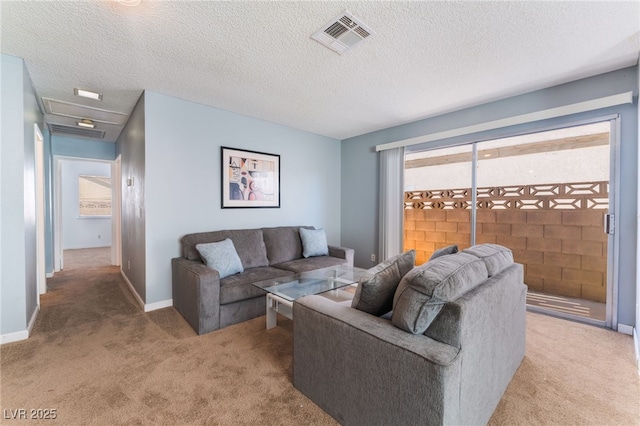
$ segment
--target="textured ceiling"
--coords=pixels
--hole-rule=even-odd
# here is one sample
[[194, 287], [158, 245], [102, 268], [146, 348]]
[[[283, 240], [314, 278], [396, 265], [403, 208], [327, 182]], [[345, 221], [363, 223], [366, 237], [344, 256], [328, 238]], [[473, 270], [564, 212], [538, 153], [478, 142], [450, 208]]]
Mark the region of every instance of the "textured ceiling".
[[[281, 2], [143, 1], [138, 7], [128, 7], [112, 1], [43, 2], [1, 0], [1, 52], [24, 58], [38, 96], [128, 113], [145, 89], [340, 139], [637, 64], [640, 47], [640, 2], [531, 2], [527, 1], [505, 2]], [[312, 34], [346, 9], [377, 33], [341, 56], [309, 38]], [[95, 90], [105, 95], [102, 102], [74, 98], [73, 87]], [[114, 141], [120, 130], [118, 126], [97, 125], [108, 131], [105, 140]]]

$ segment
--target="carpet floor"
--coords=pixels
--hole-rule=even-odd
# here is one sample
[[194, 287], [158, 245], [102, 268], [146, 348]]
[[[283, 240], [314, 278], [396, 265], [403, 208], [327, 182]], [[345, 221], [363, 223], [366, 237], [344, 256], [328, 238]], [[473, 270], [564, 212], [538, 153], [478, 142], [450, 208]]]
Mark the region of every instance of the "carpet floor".
[[[2, 424], [121, 425], [185, 425], [189, 424], [226, 425], [300, 424], [335, 425], [334, 420], [292, 386], [292, 322], [281, 317], [276, 328], [266, 331], [264, 316], [198, 337], [173, 307], [145, 313], [140, 310], [121, 277], [118, 268], [109, 266], [65, 271], [48, 280], [49, 292], [41, 297], [41, 310], [29, 340], [2, 345], [0, 349], [0, 404]], [[640, 425], [640, 379], [634, 364], [632, 337], [614, 332], [528, 312], [527, 317], [527, 354], [490, 421], [490, 425]], [[30, 418], [40, 410], [55, 410], [55, 419], [38, 421]], [[12, 419], [22, 408], [28, 419]]]
[[63, 262], [65, 271], [106, 266], [111, 266], [111, 247], [107, 247], [77, 249], [65, 249], [63, 252]]

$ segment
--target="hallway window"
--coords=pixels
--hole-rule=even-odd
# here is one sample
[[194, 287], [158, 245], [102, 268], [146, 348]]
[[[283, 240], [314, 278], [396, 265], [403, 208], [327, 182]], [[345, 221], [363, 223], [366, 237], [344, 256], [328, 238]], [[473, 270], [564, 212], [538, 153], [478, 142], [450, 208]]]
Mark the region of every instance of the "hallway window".
[[97, 176], [79, 175], [79, 215], [82, 217], [111, 216], [111, 177]]

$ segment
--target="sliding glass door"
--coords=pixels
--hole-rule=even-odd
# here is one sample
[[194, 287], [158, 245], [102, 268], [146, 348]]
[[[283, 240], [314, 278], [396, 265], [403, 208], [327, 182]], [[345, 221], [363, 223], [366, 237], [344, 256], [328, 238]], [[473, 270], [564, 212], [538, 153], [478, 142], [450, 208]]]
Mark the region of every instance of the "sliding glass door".
[[609, 123], [604, 122], [478, 143], [477, 148], [477, 177], [478, 211], [477, 240], [505, 245], [513, 250], [515, 261], [525, 265], [525, 283], [529, 286], [528, 303], [535, 308], [578, 317], [604, 325], [606, 317], [608, 235], [604, 231], [603, 224], [609, 205], [610, 144]]
[[426, 261], [434, 250], [450, 244], [457, 244], [461, 249], [472, 244], [497, 243], [513, 250], [515, 261], [525, 266], [525, 283], [529, 286], [528, 303], [530, 308], [599, 325], [609, 325], [606, 306], [610, 280], [609, 253], [611, 236], [603, 225], [610, 217], [611, 134], [611, 122], [596, 123], [494, 140], [471, 143], [467, 145], [407, 154], [405, 164], [405, 249], [416, 248], [418, 265]]
[[471, 246], [472, 180], [472, 144], [405, 155], [405, 222], [404, 246], [406, 250], [413, 248], [417, 251], [416, 261], [418, 265], [426, 262], [434, 251], [456, 243], [462, 249]]

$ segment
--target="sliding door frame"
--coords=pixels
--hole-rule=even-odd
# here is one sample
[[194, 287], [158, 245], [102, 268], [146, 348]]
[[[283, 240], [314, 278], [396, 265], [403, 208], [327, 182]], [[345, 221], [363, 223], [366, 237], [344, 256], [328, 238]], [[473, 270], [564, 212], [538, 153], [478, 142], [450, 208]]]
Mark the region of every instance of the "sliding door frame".
[[607, 292], [606, 315], [606, 327], [617, 331], [618, 323], [618, 283], [620, 235], [617, 224], [620, 210], [620, 152], [621, 116], [618, 114], [609, 118], [610, 126], [610, 170], [609, 193], [609, 214], [614, 214], [614, 233], [609, 235], [608, 241], [607, 266]]
[[[405, 149], [405, 153], [418, 152], [472, 144], [472, 183], [471, 227], [470, 244], [474, 245], [476, 240], [477, 184], [477, 145], [483, 142], [506, 138], [526, 135], [603, 122], [610, 122], [609, 204], [608, 214], [613, 215], [616, 227], [620, 203], [620, 154], [621, 114], [610, 114], [577, 120], [563, 120], [559, 117], [560, 122], [513, 132], [499, 132], [500, 134], [477, 138], [473, 134], [469, 134], [467, 140], [449, 144], [433, 141], [433, 147], [427, 147], [421, 144], [423, 149]], [[618, 325], [618, 282], [620, 233], [614, 227], [614, 233], [608, 235], [607, 253], [606, 312], [604, 321], [585, 318], [583, 322], [616, 330]], [[552, 314], [562, 318], [576, 320], [575, 316], [556, 312]], [[527, 307], [529, 310], [536, 311], [539, 309]], [[507, 130], [503, 128], [494, 131]]]
[[478, 151], [477, 146], [479, 142], [475, 141], [472, 144], [472, 159], [471, 164], [472, 168], [471, 179], [471, 194], [472, 198], [470, 220], [471, 220], [470, 229], [470, 243], [472, 246], [476, 244], [477, 218], [477, 168], [478, 160], [477, 155]]

